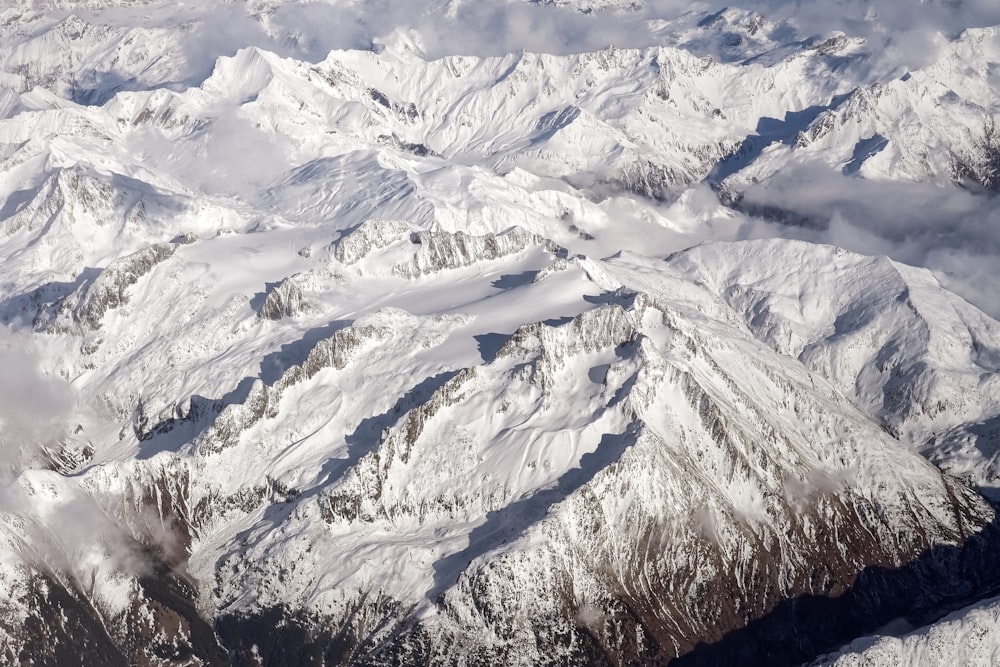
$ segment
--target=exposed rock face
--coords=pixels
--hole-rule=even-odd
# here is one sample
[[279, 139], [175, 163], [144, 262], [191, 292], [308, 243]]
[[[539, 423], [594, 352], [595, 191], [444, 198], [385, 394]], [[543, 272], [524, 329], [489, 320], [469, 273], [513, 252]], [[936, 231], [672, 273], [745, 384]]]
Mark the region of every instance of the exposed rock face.
[[419, 231], [410, 234], [410, 243], [419, 246], [413, 253], [412, 261], [396, 264], [393, 268], [394, 273], [409, 278], [413, 278], [447, 269], [461, 268], [480, 261], [489, 261], [520, 252], [529, 247], [543, 244], [543, 239], [519, 227], [514, 227], [500, 234], [472, 235], [461, 232], [452, 233]]
[[171, 243], [160, 243], [113, 261], [92, 280], [86, 282], [72, 295], [40, 311], [34, 322], [36, 330], [52, 332], [67, 332], [94, 331], [100, 328], [102, 319], [108, 311], [115, 309], [128, 302], [128, 290], [157, 265], [171, 257], [177, 246]]
[[[87, 664], [122, 665], [147, 664], [174, 665], [231, 665], [226, 652], [218, 643], [213, 630], [199, 615], [191, 599], [194, 593], [190, 582], [164, 571], [140, 580], [134, 591], [136, 604], [120, 616], [106, 617], [92, 607], [86, 592], [43, 575], [33, 575], [27, 600], [34, 612], [18, 631], [31, 639], [21, 644], [19, 653], [10, 652], [5, 657], [13, 662], [41, 664], [70, 664], [82, 661]], [[61, 622], [53, 623], [51, 618], [59, 618]]]
[[411, 231], [412, 227], [403, 221], [383, 220], [369, 220], [348, 234], [344, 235], [337, 243], [335, 251], [336, 259], [345, 264], [355, 264], [370, 254], [373, 250], [380, 249], [395, 243]]
[[963, 157], [956, 156], [953, 160], [952, 171], [953, 177], [960, 182], [971, 182], [986, 190], [995, 192], [1000, 191], [1000, 132], [996, 127], [996, 122], [992, 116], [988, 116], [984, 123], [981, 139], [976, 142], [972, 153]]
[[412, 279], [446, 270], [463, 268], [481, 262], [489, 262], [519, 253], [532, 247], [542, 247], [556, 254], [565, 253], [563, 249], [542, 237], [516, 226], [497, 234], [472, 235], [464, 232], [430, 231], [416, 228], [404, 222], [387, 220], [370, 220], [337, 241], [334, 255], [340, 262], [350, 265], [356, 264], [376, 251], [395, 247], [406, 259], [393, 264], [392, 273], [401, 277]]
[[[158, 469], [104, 470], [86, 482], [116, 489], [115, 497], [85, 501], [70, 484], [56, 478], [21, 480], [26, 506], [16, 522], [4, 521], [4, 540], [20, 545], [21, 562], [0, 576], [7, 598], [0, 614], [0, 630], [6, 659], [33, 664], [104, 664], [221, 665], [230, 663], [211, 626], [197, 610], [198, 587], [184, 572], [191, 537], [187, 534], [190, 517], [186, 504], [188, 475], [182, 466], [166, 464]], [[26, 508], [29, 504], [40, 510], [41, 495], [67, 504], [63, 509], [79, 512], [79, 522], [92, 533], [97, 560], [76, 562], [56, 556], [52, 546], [80, 549], [63, 535], [78, 529], [70, 525], [47, 525], [46, 519]], [[107, 530], [113, 530], [117, 536], [109, 543]], [[26, 617], [17, 610], [24, 604], [29, 611]], [[110, 520], [121, 521], [113, 529]]]
[[[585, 663], [610, 657], [653, 664], [676, 657], [766, 614], [790, 596], [842, 596], [865, 568], [903, 566], [937, 544], [961, 545], [991, 522], [993, 511], [966, 488], [909, 454], [860, 415], [844, 419], [851, 410], [844, 399], [813, 399], [805, 377], [790, 379], [777, 359], [731, 369], [736, 348], [701, 337], [696, 324], [640, 294], [628, 310], [616, 304], [597, 308], [560, 327], [529, 325], [516, 332], [488, 366], [460, 372], [385, 433], [381, 444], [320, 500], [321, 515], [337, 532], [442, 525], [486, 516], [465, 550], [437, 563], [430, 598], [441, 603], [440, 613], [397, 637], [383, 634], [373, 660], [386, 660], [385, 650], [407, 662], [468, 660]], [[505, 447], [492, 444], [515, 423], [544, 422], [565, 400], [567, 387], [595, 381], [594, 368], [601, 368], [593, 394], [595, 412], [583, 421], [605, 430], [594, 450], [550, 485], [520, 496], [515, 481], [501, 476], [494, 458], [522, 447], [529, 463], [523, 473], [547, 478], [548, 459], [530, 460], [537, 441], [506, 438]], [[789, 426], [804, 416], [825, 423], [826, 442], [804, 439]], [[553, 452], [566, 435], [529, 430]], [[781, 386], [777, 403], [740, 387]], [[458, 420], [457, 415], [480, 413], [484, 399], [496, 405], [479, 421]], [[269, 579], [266, 561], [259, 572], [232, 573], [258, 581]], [[873, 479], [897, 481], [873, 494]], [[497, 385], [509, 388], [503, 394], [485, 399]], [[920, 493], [902, 490], [919, 479]], [[901, 520], [910, 527], [902, 534], [895, 532]], [[878, 607], [863, 610], [880, 619]]]
[[671, 186], [679, 184], [687, 185], [680, 175], [669, 168], [648, 162], [627, 166], [622, 172], [618, 179], [619, 186], [630, 192], [655, 199], [665, 199]]
[[302, 287], [303, 277], [298, 275], [286, 278], [273, 288], [268, 291], [258, 312], [258, 318], [266, 320], [279, 320], [285, 317], [293, 317], [309, 310], [309, 305], [304, 296]]

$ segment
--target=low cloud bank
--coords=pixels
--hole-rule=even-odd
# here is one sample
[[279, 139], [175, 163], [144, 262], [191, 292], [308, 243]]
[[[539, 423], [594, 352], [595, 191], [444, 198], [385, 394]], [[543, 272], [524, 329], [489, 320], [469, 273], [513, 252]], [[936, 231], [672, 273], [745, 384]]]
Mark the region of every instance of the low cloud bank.
[[81, 478], [64, 476], [48, 468], [48, 459], [70, 438], [80, 408], [78, 395], [68, 381], [44, 370], [44, 360], [31, 334], [0, 326], [0, 367], [4, 375], [0, 387], [0, 515], [11, 513], [20, 517], [7, 543], [20, 558], [43, 571], [70, 578], [83, 590], [89, 590], [99, 580], [115, 581], [115, 571], [139, 576], [152, 570], [145, 549], [151, 546], [168, 555], [177, 551], [176, 539], [158, 517], [137, 516], [129, 529], [119, 518], [109, 514], [109, 507], [87, 487]]
[[0, 366], [3, 370], [3, 380], [0, 384], [0, 470], [0, 484], [8, 480], [19, 472], [26, 463], [40, 454], [44, 448], [54, 445], [68, 433], [68, 420], [76, 404], [76, 394], [66, 380], [43, 373], [41, 366], [41, 360], [29, 335], [16, 333], [0, 325]]
[[885, 255], [903, 263], [933, 269], [944, 286], [1000, 320], [1000, 214], [1000, 197], [959, 188], [953, 185], [853, 178], [828, 168], [797, 166], [750, 188], [745, 194], [744, 204], [791, 212], [792, 217], [805, 223], [791, 224], [758, 218], [747, 218], [743, 232], [748, 237], [787, 237], [834, 245], [869, 255]]
[[674, 19], [687, 13], [715, 13], [727, 7], [757, 12], [775, 24], [783, 24], [780, 40], [787, 41], [838, 31], [870, 40], [874, 52], [914, 68], [927, 61], [938, 33], [952, 36], [967, 28], [1000, 24], [1000, 4], [990, 0], [748, 0], [727, 3], [720, 0], [651, 0], [619, 3], [624, 10], [583, 1], [562, 5], [543, 2], [481, 0], [414, 2], [406, 0], [370, 0], [366, 2], [318, 2], [277, 4], [272, 10], [258, 11], [254, 3], [204, 3], [178, 7], [173, 3], [157, 12], [147, 7], [94, 10], [80, 13], [90, 20], [139, 25], [171, 23], [185, 28], [178, 52], [188, 60], [191, 78], [206, 77], [218, 57], [231, 55], [245, 46], [257, 46], [287, 56], [320, 61], [333, 49], [366, 49], [399, 31], [413, 31], [429, 58], [451, 55], [492, 56], [523, 50], [560, 54], [590, 51], [613, 45], [620, 47], [645, 47], [663, 43], [655, 22]]

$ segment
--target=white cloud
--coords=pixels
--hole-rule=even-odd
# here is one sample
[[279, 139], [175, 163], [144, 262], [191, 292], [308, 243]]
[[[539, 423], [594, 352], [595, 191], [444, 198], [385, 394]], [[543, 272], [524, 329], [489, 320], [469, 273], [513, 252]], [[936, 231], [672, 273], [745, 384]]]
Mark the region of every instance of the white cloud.
[[54, 445], [68, 433], [68, 419], [76, 404], [76, 394], [66, 380], [43, 373], [41, 361], [29, 336], [16, 333], [0, 325], [0, 366], [3, 370], [3, 380], [0, 384], [0, 455], [3, 459], [2, 471], [6, 477], [17, 473], [24, 462], [39, 453], [45, 447]]
[[995, 267], [1000, 267], [1000, 211], [996, 196], [977, 194], [949, 185], [852, 178], [826, 167], [798, 165], [796, 169], [779, 172], [766, 182], [748, 188], [744, 202], [772, 206], [815, 220], [815, 225], [802, 227], [758, 220], [748, 221], [748, 235], [758, 237], [791, 237], [835, 245], [868, 255], [886, 255], [898, 261], [935, 270], [944, 285], [993, 316], [1000, 317], [1000, 278]]

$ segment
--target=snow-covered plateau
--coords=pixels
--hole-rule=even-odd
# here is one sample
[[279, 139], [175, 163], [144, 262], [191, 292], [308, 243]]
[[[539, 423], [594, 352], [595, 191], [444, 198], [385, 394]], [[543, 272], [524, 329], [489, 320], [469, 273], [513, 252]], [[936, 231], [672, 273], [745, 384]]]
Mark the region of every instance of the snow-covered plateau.
[[33, 665], [413, 665], [669, 664], [995, 665], [1000, 656], [1000, 205], [1000, 13], [979, 2], [843, 2], [837, 12], [779, 0], [737, 6], [649, 0], [222, 1], [13, 0], [0, 10], [0, 664]]

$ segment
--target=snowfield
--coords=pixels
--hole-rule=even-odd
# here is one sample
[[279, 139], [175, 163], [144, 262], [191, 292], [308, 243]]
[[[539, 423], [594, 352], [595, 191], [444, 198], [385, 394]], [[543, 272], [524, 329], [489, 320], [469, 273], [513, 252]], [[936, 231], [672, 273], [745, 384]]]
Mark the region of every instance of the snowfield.
[[44, 664], [728, 664], [989, 664], [996, 663], [1000, 472], [1000, 208], [1000, 29], [983, 9], [968, 26], [893, 34], [893, 11], [816, 32], [807, 14], [696, 5], [682, 10], [640, 2], [427, 3], [421, 10], [387, 1], [385, 26], [351, 3], [216, 2], [196, 3], [24, 0], [0, 10], [0, 651], [3, 663]]

